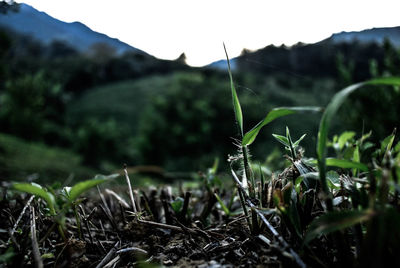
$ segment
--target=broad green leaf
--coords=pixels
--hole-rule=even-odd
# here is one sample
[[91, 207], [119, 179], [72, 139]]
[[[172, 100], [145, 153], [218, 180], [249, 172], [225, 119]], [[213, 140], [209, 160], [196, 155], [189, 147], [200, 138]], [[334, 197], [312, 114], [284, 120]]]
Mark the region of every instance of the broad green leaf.
[[282, 107], [280, 108], [276, 108], [270, 111], [264, 119], [258, 123], [255, 127], [245, 134], [242, 141], [242, 145], [245, 146], [249, 145], [254, 142], [255, 139], [259, 132], [262, 128], [263, 127], [271, 122], [277, 118], [292, 114], [299, 112], [317, 112], [321, 111], [321, 107]]
[[183, 206], [184, 200], [182, 197], [178, 197], [173, 201], [171, 202], [171, 206], [175, 213], [179, 213], [181, 210]]
[[326, 165], [325, 161], [326, 155], [327, 136], [331, 122], [333, 118], [337, 111], [349, 95], [356, 90], [364, 86], [369, 85], [389, 85], [400, 86], [400, 77], [387, 77], [385, 78], [380, 78], [361, 83], [354, 84], [345, 88], [339, 92], [335, 94], [331, 101], [328, 105], [322, 116], [320, 123], [318, 135], [317, 150], [318, 163], [320, 175], [321, 184], [324, 191], [327, 191], [326, 179], [325, 175]]
[[367, 165], [364, 164], [359, 162], [356, 162], [344, 159], [328, 158], [326, 160], [326, 165], [329, 166], [337, 167], [342, 168], [356, 168], [362, 171], [368, 171], [368, 169]]
[[288, 139], [284, 136], [279, 135], [275, 134], [272, 134], [272, 135], [277, 141], [286, 146], [289, 146], [289, 142]]
[[49, 192], [48, 192], [41, 186], [35, 183], [30, 183], [32, 184], [26, 183], [15, 183], [13, 186], [14, 189], [28, 193], [32, 194], [43, 199], [46, 203], [52, 215], [55, 215], [56, 213], [55, 209], [56, 203], [54, 195]]
[[342, 133], [339, 138], [338, 141], [339, 148], [340, 150], [343, 149], [343, 148], [347, 141], [348, 141], [354, 137], [356, 133], [352, 131], [346, 131]]
[[[336, 167], [343, 168], [356, 168], [361, 170], [362, 171], [368, 171], [368, 166], [362, 163], [356, 162], [350, 160], [333, 158], [326, 158], [326, 166]], [[317, 160], [313, 160], [309, 162], [313, 164], [317, 163]]]
[[381, 143], [381, 149], [382, 153], [387, 154], [391, 149], [392, 148], [395, 136], [395, 133], [392, 133], [392, 134], [385, 138]]
[[373, 211], [369, 210], [358, 211], [353, 210], [349, 211], [339, 211], [329, 212], [315, 219], [311, 224], [305, 237], [304, 243], [307, 244], [315, 238], [321, 235], [324, 235], [350, 227], [354, 225], [370, 219], [376, 214]]
[[238, 123], [241, 137], [243, 137], [243, 132], [244, 134], [243, 127], [243, 118], [242, 111], [239, 100], [237, 94], [234, 84], [231, 70], [229, 58], [226, 49], [225, 45], [224, 43], [224, 48], [227, 60], [228, 66], [228, 71], [230, 79], [231, 90], [232, 96], [233, 105], [235, 116], [236, 122]]
[[76, 184], [72, 187], [71, 188], [69, 192], [69, 197], [68, 197], [70, 202], [74, 202], [81, 194], [98, 185], [107, 181], [111, 179], [113, 179], [119, 176], [119, 174], [113, 174], [108, 176], [100, 175], [96, 175], [93, 179], [80, 182]]
[[329, 185], [330, 183], [331, 188], [338, 189], [340, 189], [340, 177], [338, 173], [334, 171], [328, 171], [326, 175], [328, 180]]

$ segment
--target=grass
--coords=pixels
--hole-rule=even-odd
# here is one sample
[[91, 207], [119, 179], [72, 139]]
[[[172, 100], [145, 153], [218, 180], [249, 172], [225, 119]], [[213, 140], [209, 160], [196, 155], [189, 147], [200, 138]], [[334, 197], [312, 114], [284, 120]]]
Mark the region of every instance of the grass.
[[52, 182], [65, 180], [72, 174], [74, 174], [75, 178], [90, 178], [96, 173], [89, 168], [82, 166], [80, 156], [64, 149], [52, 148], [42, 144], [31, 143], [9, 135], [4, 134], [0, 134], [0, 176], [4, 179], [10, 180], [25, 181], [28, 176], [35, 174], [39, 177], [40, 181]]
[[[294, 141], [287, 126], [285, 136], [273, 134], [274, 138], [292, 155], [286, 157], [289, 163], [282, 172], [270, 173], [260, 164], [254, 171], [249, 146], [256, 146], [259, 133], [273, 121], [292, 114], [316, 112], [322, 111], [317, 107], [285, 107], [272, 109], [262, 120], [246, 133], [245, 119], [229, 64], [228, 69], [234, 118], [238, 127], [238, 155], [230, 157], [233, 185], [225, 182], [218, 171], [219, 161], [215, 160], [213, 166], [199, 175], [203, 183], [194, 188], [179, 186], [174, 190], [170, 187], [155, 188], [138, 190], [131, 181], [125, 168], [127, 186], [117, 191], [98, 189], [100, 198], [76, 199], [86, 191], [107, 179], [103, 178], [82, 182], [71, 188], [67, 199], [74, 203], [74, 215], [59, 213], [54, 196], [41, 187], [28, 184], [16, 184], [17, 189], [36, 195], [45, 201], [29, 199], [25, 206], [30, 208], [31, 219], [22, 216], [21, 232], [9, 235], [5, 232], [0, 232], [0, 241], [8, 241], [0, 252], [0, 258], [13, 265], [25, 264], [23, 260], [55, 266], [63, 261], [71, 265], [85, 267], [89, 262], [110, 266], [117, 264], [123, 266], [136, 265], [143, 260], [157, 264], [183, 266], [196, 265], [195, 260], [209, 261], [236, 266], [250, 266], [263, 265], [307, 267], [356, 267], [400, 265], [397, 255], [400, 249], [400, 188], [399, 184], [400, 166], [400, 142], [396, 141], [396, 130], [378, 144], [369, 143], [370, 134], [362, 134], [358, 140], [356, 132], [346, 132], [329, 140], [329, 130], [340, 107], [350, 94], [367, 86], [384, 86], [384, 91], [400, 84], [400, 78], [381, 78], [350, 86], [338, 92], [329, 103], [322, 114], [316, 143], [317, 157], [315, 167], [306, 159], [305, 152], [299, 148], [299, 142], [306, 138], [304, 134]], [[34, 156], [39, 163], [51, 155], [49, 162], [70, 157], [79, 166], [79, 157], [39, 145], [23, 145], [31, 150], [27, 153], [14, 153], [21, 141], [1, 134], [0, 139], [2, 158], [5, 164], [6, 154], [20, 160], [19, 165], [35, 165], [27, 159]], [[12, 189], [6, 189], [0, 208], [0, 214], [13, 223], [19, 211], [24, 215], [23, 202], [13, 203], [8, 198], [16, 196]], [[58, 235], [46, 231], [64, 216], [69, 228], [68, 241], [63, 237], [64, 231]], [[86, 258], [78, 258], [78, 243], [88, 253]], [[35, 253], [28, 254], [28, 246], [31, 239]], [[337, 157], [329, 157], [329, 146], [335, 150]], [[52, 260], [44, 260], [44, 254], [50, 255]], [[51, 218], [46, 213], [46, 203], [50, 210]], [[279, 261], [275, 262], [266, 257], [273, 256]], [[140, 256], [123, 252], [140, 252]], [[36, 235], [54, 240], [37, 239]], [[85, 223], [86, 229], [81, 226], [80, 221]], [[26, 226], [31, 226], [30, 236]], [[10, 253], [22, 258], [10, 257]], [[10, 224], [0, 228], [6, 230]], [[126, 201], [129, 197], [131, 206]]]

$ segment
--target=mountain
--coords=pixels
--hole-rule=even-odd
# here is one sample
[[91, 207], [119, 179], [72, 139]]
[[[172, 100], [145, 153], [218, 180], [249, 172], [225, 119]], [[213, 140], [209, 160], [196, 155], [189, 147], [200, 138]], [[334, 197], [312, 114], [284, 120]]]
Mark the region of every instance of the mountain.
[[119, 40], [94, 31], [80, 22], [67, 23], [56, 19], [43, 12], [41, 12], [26, 4], [19, 4], [19, 12], [8, 12], [4, 14], [0, 14], [0, 26], [6, 27], [18, 33], [29, 35], [41, 42], [48, 45], [54, 41], [62, 41], [79, 51], [84, 53], [89, 51], [92, 46], [99, 43], [106, 44], [115, 49], [118, 54], [121, 54], [125, 52], [134, 52], [142, 54], [146, 54], [146, 53]]
[[[400, 26], [398, 27], [374, 28], [356, 32], [343, 32], [334, 34], [330, 37], [314, 44], [307, 44], [299, 43], [293, 46], [289, 47], [284, 46], [278, 47], [271, 45], [256, 51], [244, 53], [243, 55], [230, 59], [232, 70], [238, 69], [240, 65], [242, 69], [247, 70], [254, 69], [286, 70], [290, 72], [294, 71], [297, 73], [310, 74], [304, 71], [310, 60], [318, 65], [322, 64], [317, 60], [322, 59], [321, 54], [326, 58], [331, 58], [330, 63], [324, 67], [329, 68], [330, 65], [335, 67], [335, 57], [337, 53], [341, 53], [352, 58], [356, 58], [354, 54], [360, 52], [364, 55], [370, 55], [369, 47], [380, 49], [385, 39], [388, 39], [394, 47], [400, 47]], [[207, 68], [222, 70], [227, 70], [227, 65], [226, 60], [220, 60], [207, 65]], [[356, 53], [348, 53], [349, 49]], [[298, 65], [301, 64], [298, 68], [292, 65]], [[376, 51], [375, 56], [381, 52]]]
[[383, 44], [385, 38], [389, 39], [392, 44], [397, 47], [400, 47], [400, 26], [396, 27], [374, 28], [365, 30], [357, 32], [356, 31], [348, 32], [343, 32], [332, 35], [329, 40], [335, 43], [345, 42], [349, 42], [358, 41], [362, 43], [368, 43], [375, 42], [373, 43]]

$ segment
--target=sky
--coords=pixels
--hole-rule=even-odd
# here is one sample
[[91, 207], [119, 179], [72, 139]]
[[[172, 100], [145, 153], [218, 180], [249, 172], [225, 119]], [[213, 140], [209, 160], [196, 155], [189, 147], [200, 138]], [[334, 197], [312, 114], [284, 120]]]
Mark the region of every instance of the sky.
[[400, 0], [333, 0], [247, 0], [243, 1], [229, 0], [119, 0], [26, 0], [21, 1], [60, 20], [67, 22], [80, 21], [95, 31], [103, 33], [120, 40], [159, 58], [166, 59], [176, 59], [183, 51], [187, 58], [187, 63], [193, 66], [202, 66], [225, 57], [222, 42], [225, 42], [230, 57], [238, 56], [243, 48], [255, 50], [271, 44], [289, 46], [298, 42], [313, 43], [328, 38], [331, 34], [343, 31], [358, 31], [375, 27], [387, 27], [400, 26]]

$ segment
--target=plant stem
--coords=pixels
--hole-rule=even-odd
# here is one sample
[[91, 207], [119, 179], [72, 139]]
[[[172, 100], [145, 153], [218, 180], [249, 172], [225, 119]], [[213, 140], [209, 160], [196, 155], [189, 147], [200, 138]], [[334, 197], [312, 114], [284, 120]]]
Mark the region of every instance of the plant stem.
[[78, 230], [78, 234], [80, 239], [83, 240], [82, 236], [81, 225], [80, 218], [77, 211], [76, 206], [74, 203], [73, 208], [73, 209], [75, 217]]

